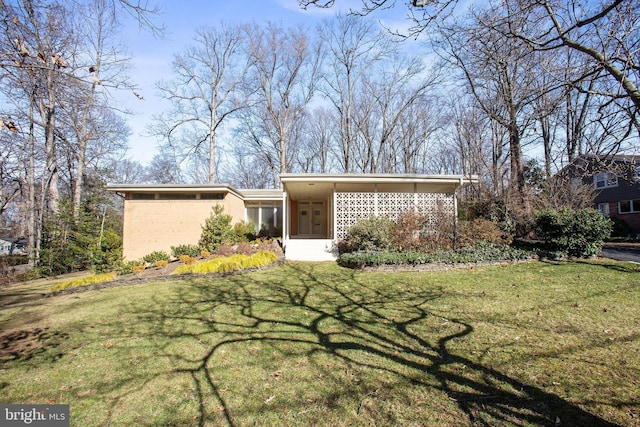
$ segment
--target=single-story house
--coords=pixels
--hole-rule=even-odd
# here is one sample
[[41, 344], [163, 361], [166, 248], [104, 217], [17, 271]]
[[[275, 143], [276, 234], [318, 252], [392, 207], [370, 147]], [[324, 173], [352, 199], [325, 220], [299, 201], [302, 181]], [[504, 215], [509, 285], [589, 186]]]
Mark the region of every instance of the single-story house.
[[327, 260], [336, 258], [336, 243], [346, 237], [347, 230], [358, 220], [373, 215], [384, 215], [394, 219], [403, 211], [414, 210], [427, 214], [438, 212], [451, 214], [452, 222], [456, 220], [457, 205], [456, 190], [477, 180], [477, 176], [467, 177], [459, 175], [376, 174], [305, 174], [287, 173], [280, 176], [282, 189], [239, 189], [227, 184], [191, 185], [152, 185], [108, 184], [107, 189], [124, 196], [123, 254], [126, 260], [136, 260], [153, 251], [159, 250], [170, 251], [170, 247], [182, 244], [197, 244], [205, 221], [215, 204], [222, 204], [226, 213], [232, 216], [234, 222], [251, 221], [260, 227], [280, 231], [286, 258], [293, 260]]

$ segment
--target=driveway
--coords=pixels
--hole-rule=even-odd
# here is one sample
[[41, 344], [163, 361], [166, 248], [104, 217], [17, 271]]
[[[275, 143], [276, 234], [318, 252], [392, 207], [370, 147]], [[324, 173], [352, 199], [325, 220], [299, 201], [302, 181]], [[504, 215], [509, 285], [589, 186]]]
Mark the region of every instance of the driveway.
[[636, 244], [627, 244], [621, 243], [617, 244], [613, 243], [613, 244], [608, 243], [603, 246], [601, 256], [621, 261], [628, 261], [640, 263], [640, 245]]

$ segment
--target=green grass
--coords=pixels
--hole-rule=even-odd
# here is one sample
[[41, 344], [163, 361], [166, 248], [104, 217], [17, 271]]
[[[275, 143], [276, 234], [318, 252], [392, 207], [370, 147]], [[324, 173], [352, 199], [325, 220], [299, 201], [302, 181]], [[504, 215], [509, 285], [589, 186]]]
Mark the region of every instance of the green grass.
[[428, 426], [503, 425], [554, 425], [558, 417], [564, 425], [638, 425], [640, 413], [640, 268], [631, 264], [595, 261], [591, 262], [533, 262], [505, 267], [487, 267], [431, 273], [369, 273], [342, 268], [332, 263], [289, 263], [262, 271], [233, 276], [169, 281], [42, 298], [52, 283], [43, 281], [0, 289], [1, 366], [0, 401], [4, 403], [70, 403], [72, 426], [116, 425], [424, 425]]

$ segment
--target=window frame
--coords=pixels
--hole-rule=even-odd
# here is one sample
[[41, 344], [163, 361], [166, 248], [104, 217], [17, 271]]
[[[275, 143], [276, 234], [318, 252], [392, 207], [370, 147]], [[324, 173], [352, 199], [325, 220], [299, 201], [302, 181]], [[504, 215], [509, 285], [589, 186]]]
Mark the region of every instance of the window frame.
[[598, 211], [603, 217], [608, 218], [610, 217], [610, 206], [609, 202], [604, 202], [602, 203], [598, 203], [597, 207]]
[[[275, 229], [282, 228], [282, 215], [283, 203], [279, 201], [252, 201], [245, 203], [245, 221], [248, 223], [253, 220], [249, 217], [249, 209], [257, 209], [258, 217], [258, 223], [254, 223], [257, 233], [261, 230], [264, 222], [263, 217], [263, 209], [272, 209], [272, 223], [268, 224], [264, 223], [271, 229]], [[279, 220], [281, 224], [278, 224]]]
[[[630, 200], [622, 200], [618, 202], [618, 213], [622, 215], [638, 213], [640, 213], [640, 199], [634, 199]], [[629, 205], [629, 210], [627, 211], [623, 211], [622, 207], [623, 203], [628, 203]]]
[[[611, 172], [604, 172], [593, 175], [593, 185], [596, 190], [601, 190], [609, 188], [613, 188], [618, 187], [618, 178], [616, 174]], [[603, 184], [603, 186], [599, 186], [599, 182]]]

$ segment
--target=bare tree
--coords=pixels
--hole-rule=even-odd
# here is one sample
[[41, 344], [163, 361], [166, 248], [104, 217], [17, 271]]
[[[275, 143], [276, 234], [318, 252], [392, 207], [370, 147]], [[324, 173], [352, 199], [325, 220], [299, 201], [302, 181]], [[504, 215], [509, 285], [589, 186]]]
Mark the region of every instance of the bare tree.
[[253, 26], [250, 30], [249, 56], [252, 66], [248, 75], [249, 81], [245, 87], [257, 89], [251, 94], [252, 100], [249, 108], [242, 112], [238, 132], [244, 142], [252, 146], [263, 155], [272, 172], [273, 186], [279, 186], [278, 174], [290, 171], [293, 156], [289, 153], [290, 148], [297, 143], [295, 136], [296, 129], [315, 93], [320, 69], [321, 45], [312, 42], [303, 28], [284, 28], [271, 22], [265, 27]]
[[338, 121], [333, 110], [326, 107], [318, 107], [307, 114], [306, 126], [304, 126], [303, 135], [297, 151], [295, 168], [305, 173], [328, 173], [334, 171], [336, 160], [336, 154], [335, 150], [337, 143], [337, 135], [338, 131], [337, 126]]
[[[453, 63], [460, 68], [470, 91], [485, 114], [508, 131], [511, 185], [518, 193], [523, 194], [525, 182], [524, 175], [524, 162], [522, 150], [524, 132], [533, 122], [532, 103], [539, 94], [531, 90], [536, 77], [532, 71], [535, 59], [531, 54], [531, 50], [517, 40], [504, 38], [495, 28], [500, 25], [506, 25], [498, 11], [477, 11], [472, 16], [472, 21], [465, 25], [453, 25], [449, 27], [440, 27], [446, 53]], [[509, 22], [508, 25], [522, 25], [522, 22]]]
[[246, 54], [247, 32], [244, 26], [221, 24], [213, 28], [203, 28], [198, 30], [194, 39], [194, 44], [183, 53], [175, 54], [173, 64], [174, 80], [158, 82], [157, 86], [163, 96], [171, 102], [172, 110], [155, 118], [155, 124], [152, 128], [152, 132], [163, 137], [167, 146], [177, 148], [183, 160], [195, 154], [206, 153], [208, 161], [207, 182], [212, 183], [217, 180], [216, 165], [218, 142], [217, 138], [224, 126], [235, 112], [246, 106], [246, 98], [240, 89], [249, 66], [248, 56]]
[[[366, 16], [374, 13], [377, 11], [382, 11], [398, 7], [402, 7], [406, 8], [407, 12], [406, 18], [411, 24], [406, 33], [400, 34], [406, 37], [417, 37], [433, 22], [439, 19], [443, 19], [451, 15], [458, 3], [458, 0], [413, 0], [409, 2], [394, 0], [361, 0], [362, 7], [358, 9], [351, 9], [350, 14], [354, 16]], [[337, 0], [298, 0], [298, 2], [305, 10], [310, 6], [321, 8], [332, 8], [335, 4]]]
[[392, 54], [393, 44], [388, 35], [379, 29], [373, 21], [352, 16], [339, 15], [325, 22], [320, 29], [320, 35], [327, 48], [326, 69], [324, 73], [322, 91], [339, 116], [339, 140], [341, 168], [345, 173], [354, 172], [358, 166], [356, 154], [358, 135], [361, 131], [357, 114], [363, 119], [364, 110], [356, 111], [360, 108], [372, 107], [359, 102], [358, 96], [363, 92], [367, 76], [373, 75], [382, 68], [383, 61]]
[[161, 153], [154, 156], [151, 162], [146, 169], [144, 181], [154, 184], [167, 184], [182, 183], [183, 181], [182, 172], [176, 159], [170, 151], [162, 151]]
[[[402, 124], [417, 119], [411, 115], [415, 112], [415, 108], [427, 108], [427, 101], [439, 81], [438, 74], [432, 70], [428, 70], [420, 57], [406, 55], [399, 52], [391, 52], [383, 69], [364, 79], [365, 85], [361, 95], [359, 110], [365, 112], [360, 119], [359, 158], [362, 171], [372, 173], [397, 173], [398, 165], [399, 142], [403, 142], [405, 153], [412, 145], [425, 146], [430, 134], [423, 134], [420, 140], [411, 140], [401, 134]], [[435, 118], [425, 114], [418, 116], [424, 130], [435, 125], [427, 120]]]
[[[18, 2], [0, 3], [0, 89], [4, 95], [2, 109], [16, 119], [12, 124], [24, 142], [19, 161], [23, 166], [21, 195], [32, 260], [37, 261], [43, 220], [49, 215], [56, 213], [62, 197], [70, 196], [78, 207], [82, 198], [89, 153], [98, 154], [98, 146], [114, 141], [120, 145], [111, 145], [109, 152], [114, 153], [122, 144], [121, 132], [128, 133], [115, 116], [101, 122], [96, 117], [106, 117], [101, 111], [109, 107], [106, 94], [109, 87], [123, 87], [117, 77], [125, 78], [120, 67], [126, 60], [107, 40], [115, 31], [118, 16], [123, 7], [129, 10], [137, 9], [140, 17], [149, 11], [141, 5], [113, 0], [96, 0], [89, 2], [52, 3], [40, 0], [23, 0]], [[104, 129], [105, 122], [109, 124], [109, 131]]]
[[536, 25], [521, 28], [511, 27], [504, 33], [521, 40], [537, 50], [548, 50], [568, 48], [581, 54], [596, 62], [617, 84], [611, 86], [603, 93], [614, 98], [625, 97], [635, 106], [634, 115], [640, 108], [640, 91], [638, 87], [640, 80], [640, 63], [638, 59], [637, 50], [640, 39], [638, 28], [640, 24], [640, 6], [637, 2], [625, 0], [612, 0], [601, 2], [582, 2], [575, 0], [566, 0], [562, 2], [553, 2], [546, 0], [531, 3], [512, 13], [522, 16]]

